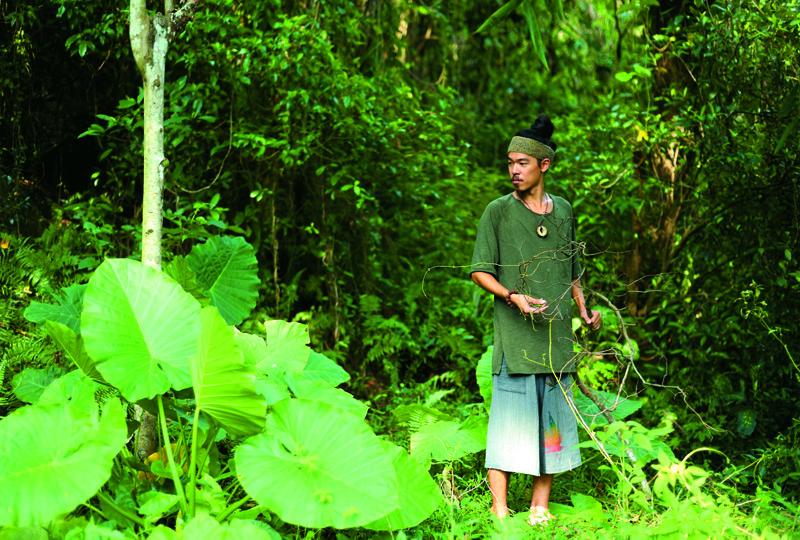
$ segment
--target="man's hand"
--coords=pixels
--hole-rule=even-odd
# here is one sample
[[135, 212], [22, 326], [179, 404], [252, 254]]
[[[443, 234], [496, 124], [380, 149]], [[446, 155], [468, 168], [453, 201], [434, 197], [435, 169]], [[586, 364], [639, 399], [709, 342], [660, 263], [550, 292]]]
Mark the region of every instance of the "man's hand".
[[510, 300], [520, 311], [523, 315], [534, 314], [538, 314], [544, 312], [548, 306], [546, 300], [532, 297], [531, 296], [519, 293], [514, 293], [510, 298]]
[[602, 320], [599, 311], [595, 310], [591, 310], [591, 317], [585, 309], [581, 313], [581, 317], [584, 323], [588, 326], [594, 331], [598, 330], [601, 326]]

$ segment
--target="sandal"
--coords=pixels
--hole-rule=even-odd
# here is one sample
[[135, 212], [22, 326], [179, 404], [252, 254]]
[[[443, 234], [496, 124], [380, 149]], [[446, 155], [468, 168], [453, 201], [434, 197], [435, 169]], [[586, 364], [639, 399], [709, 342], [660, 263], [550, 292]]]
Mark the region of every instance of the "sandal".
[[546, 507], [540, 506], [535, 506], [530, 508], [530, 512], [528, 520], [529, 525], [533, 526], [537, 526], [545, 524], [549, 521], [556, 518]]

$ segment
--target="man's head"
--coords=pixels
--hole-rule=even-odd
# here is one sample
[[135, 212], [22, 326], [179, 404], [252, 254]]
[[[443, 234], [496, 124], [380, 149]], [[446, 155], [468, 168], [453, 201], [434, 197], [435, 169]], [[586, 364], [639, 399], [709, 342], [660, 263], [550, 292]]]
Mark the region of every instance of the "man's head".
[[557, 146], [550, 140], [554, 127], [547, 115], [540, 115], [531, 127], [517, 132], [510, 142], [508, 149], [508, 171], [515, 188], [520, 191], [527, 191], [538, 185], [542, 180], [544, 174], [550, 166]]
[[554, 125], [547, 115], [539, 115], [531, 127], [518, 131], [512, 139], [506, 152], [510, 153], [514, 152], [523, 153], [535, 158], [540, 161], [546, 158], [551, 161], [553, 160], [557, 147], [550, 139], [554, 130]]

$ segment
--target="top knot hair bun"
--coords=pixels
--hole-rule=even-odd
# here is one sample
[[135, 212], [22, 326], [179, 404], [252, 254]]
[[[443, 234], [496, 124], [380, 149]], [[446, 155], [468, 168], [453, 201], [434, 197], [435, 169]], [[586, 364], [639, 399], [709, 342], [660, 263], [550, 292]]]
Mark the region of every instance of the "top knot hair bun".
[[522, 137], [538, 141], [548, 146], [554, 151], [557, 149], [557, 145], [551, 141], [551, 137], [554, 130], [554, 125], [548, 116], [544, 114], [540, 114], [536, 119], [531, 127], [519, 131], [515, 135]]

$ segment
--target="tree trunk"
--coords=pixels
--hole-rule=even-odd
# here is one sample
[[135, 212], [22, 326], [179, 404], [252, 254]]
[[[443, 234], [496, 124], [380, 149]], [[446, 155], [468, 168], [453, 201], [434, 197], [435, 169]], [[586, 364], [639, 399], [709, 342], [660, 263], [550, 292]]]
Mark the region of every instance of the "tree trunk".
[[[166, 160], [164, 153], [164, 93], [166, 57], [170, 38], [191, 16], [196, 6], [196, 0], [183, 0], [179, 8], [175, 9], [173, 0], [164, 0], [164, 14], [148, 14], [145, 0], [130, 0], [129, 34], [133, 56], [143, 80], [144, 94], [144, 126], [143, 149], [144, 161], [142, 223], [142, 262], [146, 265], [161, 270], [161, 251], [163, 195]], [[136, 444], [136, 453], [142, 459], [157, 449], [157, 432], [154, 417], [137, 407], [136, 414], [141, 423]]]

